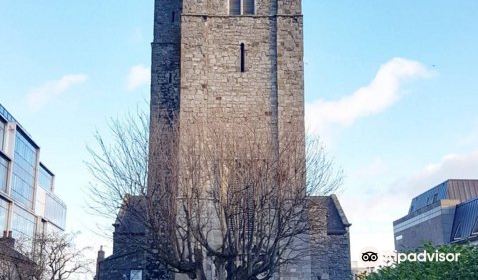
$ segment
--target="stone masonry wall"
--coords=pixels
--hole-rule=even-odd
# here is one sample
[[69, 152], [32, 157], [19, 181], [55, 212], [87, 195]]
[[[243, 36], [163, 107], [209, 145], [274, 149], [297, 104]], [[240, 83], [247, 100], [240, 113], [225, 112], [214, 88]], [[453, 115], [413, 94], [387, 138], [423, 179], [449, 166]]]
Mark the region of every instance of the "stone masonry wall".
[[[145, 256], [143, 252], [136, 252], [131, 250], [137, 250], [137, 248], [130, 248], [130, 253], [114, 255], [99, 263], [99, 269], [98, 276], [97, 280], [109, 280], [130, 279], [131, 270], [144, 270], [147, 264], [146, 261]], [[146, 276], [143, 272], [143, 280], [147, 280]]]
[[[181, 139], [188, 137], [186, 127], [205, 122], [219, 125], [225, 133], [235, 133], [245, 124], [270, 139], [281, 139], [288, 135], [304, 139], [304, 90], [303, 49], [303, 24], [300, 0], [256, 0], [256, 14], [244, 16], [229, 16], [229, 0], [156, 0], [155, 13], [155, 37], [152, 46], [151, 129], [161, 131], [167, 117], [178, 113], [182, 132]], [[301, 279], [310, 274], [310, 265], [299, 264], [286, 271], [288, 279]], [[161, 155], [153, 153], [150, 165], [150, 188], [161, 173]], [[240, 52], [241, 44], [245, 45], [245, 71], [241, 73], [240, 62]], [[271, 145], [270, 141], [264, 142], [265, 148]], [[157, 142], [151, 141], [152, 147], [157, 146]]]
[[311, 279], [317, 279], [322, 280], [326, 279], [335, 280], [346, 280], [351, 279], [350, 245], [349, 234], [348, 230], [342, 234], [331, 233], [327, 230], [329, 226], [328, 224], [330, 217], [330, 208], [327, 201], [330, 197], [324, 197], [320, 199], [311, 201], [311, 214], [309, 218], [311, 223], [312, 233], [310, 238], [311, 266]]

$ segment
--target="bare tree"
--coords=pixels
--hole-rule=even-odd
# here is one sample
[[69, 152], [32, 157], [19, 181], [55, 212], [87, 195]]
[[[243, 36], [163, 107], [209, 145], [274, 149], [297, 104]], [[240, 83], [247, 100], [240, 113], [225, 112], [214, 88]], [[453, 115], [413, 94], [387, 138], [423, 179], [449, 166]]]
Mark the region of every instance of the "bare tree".
[[138, 246], [149, 252], [154, 260], [163, 264], [172, 272], [186, 274], [192, 279], [208, 279], [212, 273], [216, 279], [271, 279], [284, 266], [308, 254], [309, 215], [313, 215], [308, 207], [310, 196], [330, 194], [340, 185], [342, 177], [341, 172], [337, 172], [317, 138], [304, 139], [301, 133], [292, 133], [280, 137], [269, 131], [238, 124], [232, 129], [218, 124], [196, 121], [191, 125], [178, 126], [174, 123], [160, 127], [150, 127], [147, 114], [141, 113], [129, 116], [126, 121], [113, 121], [111, 125], [112, 142], [107, 142], [101, 134], [96, 133], [97, 149], [90, 148], [91, 158], [88, 166], [95, 179], [90, 188], [93, 208], [98, 213], [114, 218], [121, 211], [132, 211], [136, 221], [140, 221], [146, 233], [145, 238], [138, 239]]
[[14, 240], [11, 236], [8, 238], [9, 244], [3, 244], [0, 253], [0, 280], [6, 279], [11, 280], [66, 280], [75, 274], [84, 274], [89, 272], [89, 268], [92, 262], [85, 257], [85, 252], [88, 248], [78, 249], [74, 246], [74, 235], [61, 233], [53, 234], [40, 234], [32, 238], [22, 238], [18, 240]]
[[30, 279], [34, 268], [34, 263], [25, 256], [16, 251], [6, 247], [1, 246], [0, 251], [0, 280], [25, 280]]
[[42, 280], [66, 280], [76, 274], [85, 274], [90, 272], [90, 267], [93, 262], [92, 260], [86, 258], [85, 254], [88, 248], [84, 248], [80, 249], [76, 247], [74, 241], [75, 235], [60, 233], [55, 233], [53, 234], [39, 234], [34, 240], [34, 249], [32, 253], [32, 259], [36, 265], [35, 279]]

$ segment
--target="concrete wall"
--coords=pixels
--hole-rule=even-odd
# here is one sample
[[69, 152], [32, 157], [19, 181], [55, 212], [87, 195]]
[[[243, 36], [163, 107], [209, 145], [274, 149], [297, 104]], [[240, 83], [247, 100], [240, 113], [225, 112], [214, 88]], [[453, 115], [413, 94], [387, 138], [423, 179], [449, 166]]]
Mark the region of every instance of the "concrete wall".
[[[395, 250], [400, 251], [410, 251], [418, 248], [429, 242], [435, 245], [441, 245], [449, 243], [450, 241], [451, 230], [453, 225], [454, 213], [455, 212], [453, 207], [447, 207], [443, 208], [439, 206], [424, 213], [422, 213], [418, 220], [409, 226], [409, 227], [402, 230], [396, 228], [401, 225], [399, 224], [394, 225]], [[401, 224], [412, 221], [411, 218], [417, 219], [416, 217], [412, 217], [409, 219], [401, 219]]]

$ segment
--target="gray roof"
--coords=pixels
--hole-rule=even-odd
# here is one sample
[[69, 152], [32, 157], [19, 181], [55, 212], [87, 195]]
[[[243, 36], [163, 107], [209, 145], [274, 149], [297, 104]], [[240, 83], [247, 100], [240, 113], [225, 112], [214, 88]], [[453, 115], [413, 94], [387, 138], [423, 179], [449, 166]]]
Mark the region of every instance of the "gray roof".
[[320, 208], [324, 208], [327, 209], [327, 233], [333, 235], [338, 235], [346, 233], [349, 226], [351, 226], [338, 200], [337, 196], [333, 194], [334, 195], [328, 196], [314, 196], [310, 198], [318, 204]]
[[115, 227], [115, 233], [145, 233], [145, 217], [144, 196], [128, 196], [125, 200], [117, 216], [115, 223], [113, 224]]
[[413, 199], [410, 207], [409, 214], [428, 206], [441, 200], [456, 200], [459, 202], [464, 202], [478, 197], [478, 180], [472, 180], [450, 179], [440, 184], [421, 194]]
[[4, 237], [0, 238], [0, 259], [7, 260], [14, 260], [19, 261], [22, 263], [33, 264], [33, 262], [26, 256], [15, 249], [15, 241], [13, 238], [9, 237]]
[[455, 214], [450, 242], [459, 242], [464, 240], [468, 240], [472, 238], [478, 238], [478, 198], [461, 204], [456, 207]]

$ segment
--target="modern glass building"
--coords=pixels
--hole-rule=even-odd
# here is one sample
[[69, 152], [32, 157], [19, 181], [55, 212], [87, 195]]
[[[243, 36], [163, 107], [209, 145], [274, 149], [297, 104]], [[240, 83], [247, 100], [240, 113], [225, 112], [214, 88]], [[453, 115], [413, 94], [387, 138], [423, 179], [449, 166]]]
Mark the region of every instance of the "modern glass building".
[[478, 245], [478, 180], [450, 179], [430, 189], [419, 195], [412, 200], [408, 214], [393, 223], [395, 242], [395, 249], [398, 251], [408, 251], [415, 250], [422, 247], [425, 243], [430, 243], [436, 246], [452, 243], [470, 243]]
[[54, 193], [55, 186], [54, 181], [54, 174], [40, 160], [40, 148], [32, 139], [32, 138], [8, 111], [0, 103], [0, 233], [4, 231], [12, 231], [14, 239], [29, 240], [36, 234], [65, 230], [66, 206]]

